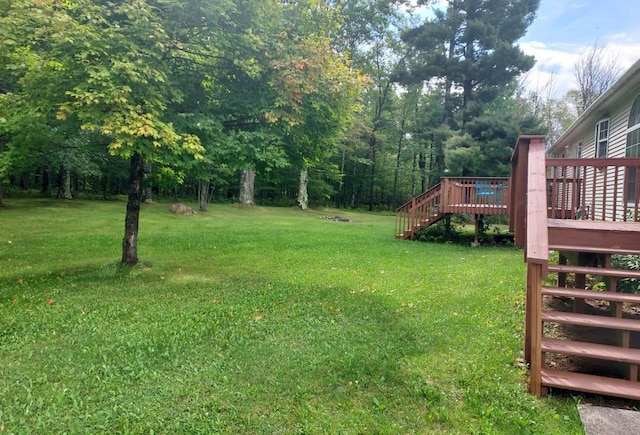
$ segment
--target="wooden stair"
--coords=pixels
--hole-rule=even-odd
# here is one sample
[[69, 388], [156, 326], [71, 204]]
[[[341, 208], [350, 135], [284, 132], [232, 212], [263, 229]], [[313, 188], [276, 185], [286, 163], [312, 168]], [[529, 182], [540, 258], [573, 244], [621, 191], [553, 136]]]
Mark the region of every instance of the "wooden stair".
[[623, 278], [627, 277], [640, 279], [640, 271], [594, 267], [585, 266], [563, 265], [549, 265], [548, 270], [551, 272], [570, 273], [585, 274]]
[[600, 376], [556, 370], [546, 368], [541, 370], [541, 376], [543, 385], [562, 389], [618, 397], [635, 400], [640, 400], [640, 383], [621, 379], [607, 378]]
[[563, 287], [546, 287], [542, 286], [542, 295], [560, 297], [578, 298], [585, 299], [604, 300], [617, 302], [634, 303], [640, 303], [640, 295], [607, 291], [597, 291], [584, 289], [579, 289]]
[[640, 321], [629, 319], [577, 313], [549, 311], [542, 311], [542, 321], [555, 323], [589, 327], [612, 329], [637, 332], [640, 332]]
[[[575, 264], [551, 264], [547, 266], [547, 272], [557, 273], [558, 285], [540, 285], [540, 298], [567, 298], [573, 300], [574, 312], [553, 311], [548, 307], [542, 307], [539, 317], [542, 324], [570, 325], [574, 327], [595, 328], [612, 331], [611, 336], [617, 338], [610, 343], [596, 343], [546, 337], [543, 329], [539, 342], [540, 364], [539, 378], [543, 391], [551, 387], [631, 399], [640, 400], [640, 385], [638, 371], [640, 364], [640, 349], [631, 347], [631, 334], [640, 334], [640, 320], [623, 317], [623, 304], [632, 304], [640, 306], [640, 295], [617, 292], [617, 280], [623, 278], [640, 279], [640, 271], [611, 269], [611, 254], [640, 254], [640, 224], [624, 222], [595, 222], [571, 220], [548, 219], [548, 244], [550, 249], [558, 250], [563, 255], [574, 260]], [[575, 358], [615, 362], [625, 367], [625, 379], [555, 369], [548, 366], [547, 353], [559, 355], [571, 356]], [[604, 301], [610, 304], [610, 313], [585, 312], [585, 301]], [[582, 288], [588, 276], [602, 277], [607, 286], [607, 290], [593, 290]], [[597, 266], [581, 264], [582, 259], [589, 257], [593, 259], [598, 257], [603, 264]], [[579, 288], [564, 286], [567, 275], [574, 275], [573, 285]]]
[[[594, 343], [543, 338], [542, 343], [542, 351], [545, 352], [594, 358], [599, 359], [629, 363], [640, 364], [640, 349], [628, 348], [622, 348], [618, 346], [605, 345]], [[636, 386], [640, 389], [640, 384]]]
[[441, 182], [396, 209], [395, 234], [396, 239], [413, 239], [418, 231], [435, 223], [447, 216], [454, 214], [463, 214], [476, 216], [493, 215], [507, 215], [509, 211], [509, 191], [510, 179], [502, 177], [442, 177]]
[[[612, 254], [640, 255], [640, 183], [636, 182], [633, 193], [625, 183], [629, 168], [640, 168], [640, 159], [624, 158], [583, 159], [579, 158], [548, 159], [545, 154], [545, 139], [541, 136], [520, 136], [512, 155], [510, 214], [510, 228], [515, 234], [515, 245], [524, 247], [527, 266], [526, 316], [525, 327], [525, 359], [530, 365], [530, 390], [537, 395], [544, 395], [550, 387], [640, 400], [639, 366], [640, 362], [640, 319], [625, 309], [630, 305], [640, 307], [640, 295], [619, 293], [620, 280], [626, 278], [640, 279], [640, 272], [612, 269]], [[550, 264], [550, 251], [559, 251], [558, 264]], [[555, 298], [564, 299], [557, 305]], [[636, 198], [632, 205], [628, 198]]]
[[548, 219], [548, 226], [549, 248], [560, 251], [567, 251], [616, 254], [637, 254], [640, 248], [640, 222], [615, 222], [560, 219]]
[[430, 189], [406, 203], [396, 209], [396, 220], [395, 239], [412, 239], [418, 231], [435, 223], [448, 214], [442, 212], [442, 189], [441, 182]]

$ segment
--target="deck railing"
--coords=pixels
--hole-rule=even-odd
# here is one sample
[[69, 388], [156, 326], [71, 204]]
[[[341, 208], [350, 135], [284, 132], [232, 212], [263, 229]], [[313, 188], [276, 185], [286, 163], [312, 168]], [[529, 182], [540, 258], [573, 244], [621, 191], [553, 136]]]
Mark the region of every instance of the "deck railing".
[[440, 212], [441, 200], [441, 185], [439, 184], [424, 192], [396, 209], [395, 231], [396, 237], [399, 237], [407, 232], [410, 232], [409, 236], [412, 237], [418, 227], [419, 229], [420, 224], [430, 218], [437, 217]]
[[442, 211], [446, 213], [471, 214], [505, 214], [509, 204], [509, 178], [491, 177], [446, 177], [442, 179], [443, 203]]
[[640, 158], [603, 158], [579, 159], [555, 158], [546, 160], [547, 176], [547, 204], [549, 216], [555, 218], [609, 221], [640, 221], [639, 205], [640, 189]]
[[412, 238], [416, 231], [423, 227], [431, 224], [447, 214], [475, 214], [492, 215], [507, 214], [510, 198], [510, 178], [486, 177], [444, 177], [439, 184], [397, 208], [396, 217], [395, 233], [398, 238]]
[[534, 394], [541, 395], [541, 368], [543, 363], [541, 358], [542, 316], [541, 284], [547, 273], [549, 258], [549, 248], [547, 224], [545, 157], [545, 145], [544, 136], [526, 136], [520, 137], [512, 158], [512, 177], [513, 181], [511, 219], [510, 226], [514, 225], [516, 230], [515, 241], [525, 248], [525, 259], [527, 263], [527, 282], [525, 328], [525, 358], [531, 368], [530, 384]]

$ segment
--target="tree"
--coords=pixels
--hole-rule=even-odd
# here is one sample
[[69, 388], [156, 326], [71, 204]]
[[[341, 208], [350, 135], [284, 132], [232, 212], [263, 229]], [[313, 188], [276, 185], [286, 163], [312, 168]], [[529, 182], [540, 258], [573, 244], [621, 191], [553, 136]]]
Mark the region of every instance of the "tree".
[[199, 159], [203, 150], [196, 136], [176, 132], [165, 113], [168, 104], [181, 98], [181, 91], [173, 86], [170, 54], [173, 43], [167, 31], [173, 24], [162, 15], [172, 16], [170, 9], [177, 5], [167, 2], [152, 4], [139, 0], [116, 4], [108, 2], [81, 0], [47, 3], [34, 3], [23, 0], [17, 0], [6, 10], [2, 20], [10, 36], [3, 44], [18, 58], [28, 59], [28, 68], [21, 77], [21, 100], [41, 116], [47, 116], [49, 108], [55, 108], [55, 118], [60, 121], [75, 120], [83, 130], [96, 132], [108, 139], [108, 152], [128, 159], [130, 163], [130, 184], [122, 249], [122, 263], [133, 265], [138, 262], [137, 250], [138, 230], [144, 158], [154, 159], [165, 152], [177, 154], [188, 153]]
[[520, 83], [516, 90], [515, 97], [517, 103], [516, 108], [518, 114], [523, 117], [528, 115], [540, 120], [544, 127], [534, 134], [546, 133], [546, 142], [549, 146], [552, 145], [577, 117], [575, 110], [574, 98], [570, 97], [576, 92], [572, 91], [561, 97], [556, 96], [555, 77], [552, 75], [547, 82], [540, 84], [539, 82], [536, 87], [527, 89], [527, 77], [526, 75], [521, 78]]
[[488, 176], [505, 177], [509, 176], [511, 168], [510, 160], [519, 135], [525, 134], [538, 134], [544, 130], [541, 120], [529, 113], [518, 110], [519, 102], [512, 97], [515, 84], [506, 88], [500, 98], [496, 98], [486, 109], [481, 116], [475, 117], [466, 124], [462, 134], [453, 136], [447, 141], [447, 167], [451, 176]]
[[361, 91], [367, 79], [351, 69], [347, 61], [343, 60], [332, 48], [328, 39], [307, 37], [301, 45], [300, 56], [292, 59], [299, 74], [289, 79], [300, 92], [294, 92], [297, 101], [291, 103], [300, 105], [300, 116], [286, 128], [285, 143], [288, 156], [293, 165], [299, 168], [298, 204], [303, 210], [308, 208], [308, 195], [309, 169], [322, 163], [334, 153], [340, 140], [353, 122], [355, 114], [360, 110]]
[[[275, 95], [272, 107], [268, 108], [265, 114], [270, 132], [275, 133], [286, 154], [286, 164], [299, 169], [298, 198], [299, 206], [305, 210], [308, 206], [308, 196], [309, 170], [333, 153], [340, 138], [353, 120], [355, 112], [359, 110], [360, 94], [366, 79], [352, 68], [347, 55], [338, 52], [328, 36], [339, 26], [338, 16], [333, 9], [314, 1], [303, 1], [284, 5], [279, 16], [280, 28], [273, 38], [264, 38], [270, 45], [268, 87]], [[254, 179], [250, 173], [244, 172], [244, 180]], [[275, 168], [272, 164], [267, 170]]]
[[[448, 0], [446, 9], [434, 8], [434, 19], [428, 19], [421, 25], [404, 32], [403, 39], [412, 50], [405, 64], [405, 70], [396, 78], [402, 83], [423, 83], [428, 84], [441, 83], [443, 111], [441, 123], [464, 136], [465, 125], [484, 112], [487, 107], [515, 77], [533, 67], [533, 58], [524, 54], [516, 44], [517, 40], [522, 37], [534, 18], [539, 0]], [[444, 172], [445, 142], [437, 144], [436, 159], [439, 173]], [[448, 146], [450, 150], [460, 148]], [[463, 139], [455, 139], [456, 144]]]
[[611, 87], [618, 79], [621, 73], [621, 69], [617, 58], [614, 54], [609, 52], [600, 42], [596, 41], [582, 53], [574, 65], [574, 77], [577, 87], [577, 92], [574, 96], [574, 103], [578, 112], [578, 116], [582, 114], [596, 99]]

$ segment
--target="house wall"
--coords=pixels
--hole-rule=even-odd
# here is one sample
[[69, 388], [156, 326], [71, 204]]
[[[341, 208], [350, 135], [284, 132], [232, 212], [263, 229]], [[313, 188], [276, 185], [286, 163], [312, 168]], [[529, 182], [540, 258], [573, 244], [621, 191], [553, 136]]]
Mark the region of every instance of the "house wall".
[[[609, 116], [610, 121], [607, 157], [625, 157], [626, 149], [626, 134], [631, 107], [636, 97], [640, 95], [640, 84], [627, 89], [622, 89], [621, 95], [611, 107], [603, 107], [601, 111], [595, 110], [592, 118], [584, 121], [581, 127], [582, 133], [579, 140], [574, 140], [565, 144], [559, 143], [549, 153], [549, 157], [565, 158], [578, 157], [578, 148], [581, 143], [581, 158], [595, 158], [595, 130], [597, 122]], [[619, 198], [623, 197], [625, 179], [623, 169], [618, 174], [617, 181], [613, 181], [615, 177], [614, 168], [589, 170], [582, 174], [583, 181], [588, 187], [584, 193], [584, 200], [587, 205], [594, 204], [593, 209], [597, 220], [619, 220], [623, 218], [623, 208], [620, 203], [615, 208], [613, 202], [613, 193], [617, 192]], [[595, 176], [595, 190], [591, 187]], [[609, 199], [605, 202], [602, 201], [603, 196]]]

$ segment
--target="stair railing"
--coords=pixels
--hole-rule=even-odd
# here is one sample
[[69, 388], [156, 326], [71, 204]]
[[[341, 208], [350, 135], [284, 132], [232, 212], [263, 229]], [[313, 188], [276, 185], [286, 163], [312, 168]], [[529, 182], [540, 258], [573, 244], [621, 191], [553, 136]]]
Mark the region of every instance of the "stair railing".
[[542, 282], [547, 274], [549, 255], [548, 249], [545, 146], [544, 136], [521, 136], [514, 150], [512, 161], [510, 225], [510, 230], [515, 232], [514, 239], [516, 246], [525, 246], [525, 260], [527, 264], [527, 281], [525, 327], [525, 359], [530, 365], [530, 390], [538, 396], [542, 393], [541, 371], [543, 363], [541, 355], [542, 323]]
[[441, 210], [441, 184], [439, 183], [396, 209], [395, 230], [396, 238], [407, 237], [412, 238], [422, 222], [424, 222], [438, 215]]

